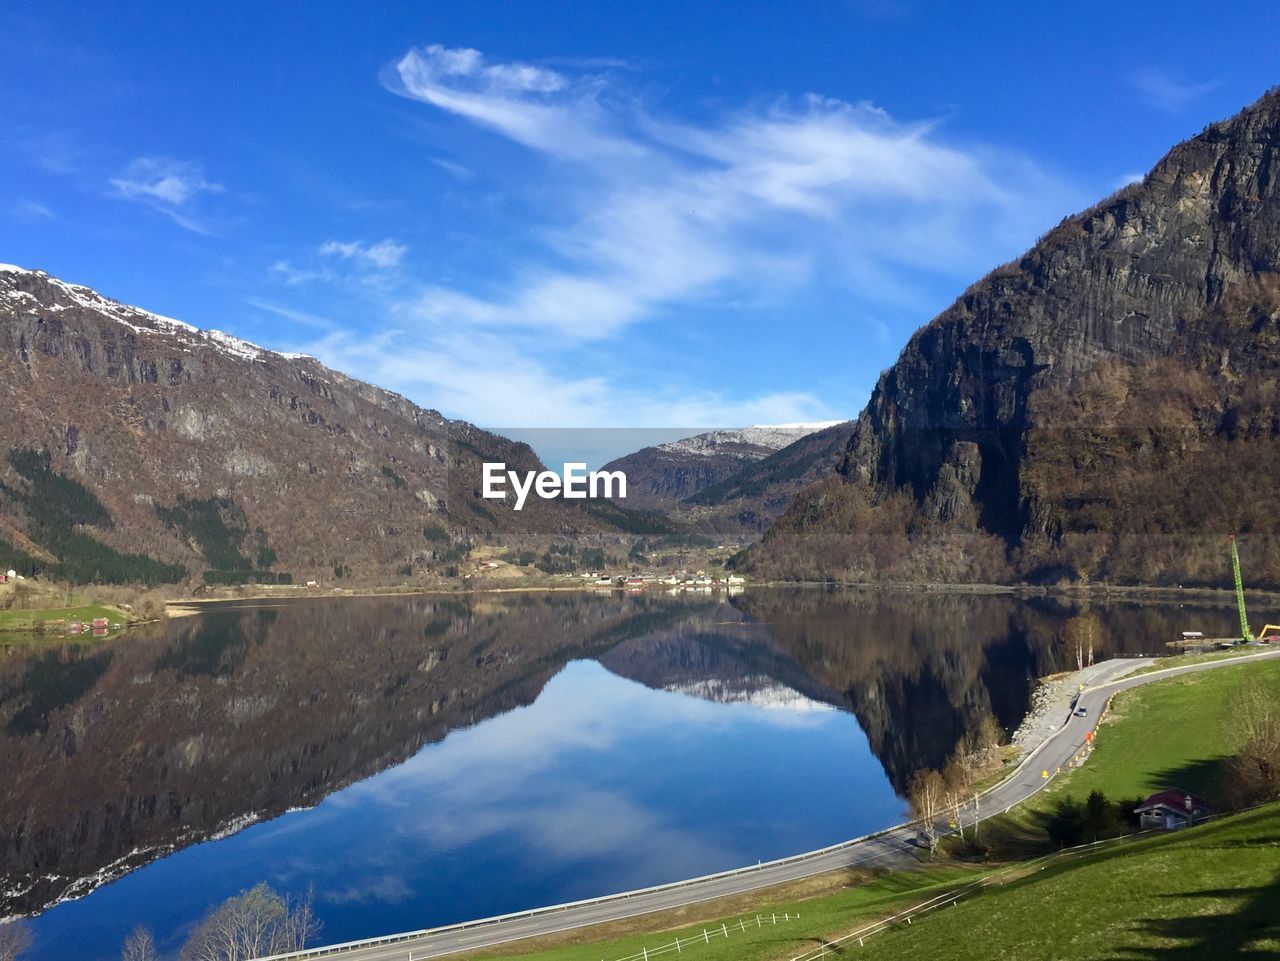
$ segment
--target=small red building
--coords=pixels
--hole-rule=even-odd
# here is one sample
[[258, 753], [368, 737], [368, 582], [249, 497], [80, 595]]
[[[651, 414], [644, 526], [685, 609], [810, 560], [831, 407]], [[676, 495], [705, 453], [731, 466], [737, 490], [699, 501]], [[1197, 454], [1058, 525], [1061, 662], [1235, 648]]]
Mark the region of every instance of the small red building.
[[1176, 788], [1170, 788], [1151, 795], [1134, 811], [1139, 815], [1141, 827], [1145, 829], [1165, 829], [1172, 830], [1188, 826], [1204, 819], [1212, 814], [1212, 810], [1208, 802], [1202, 798]]

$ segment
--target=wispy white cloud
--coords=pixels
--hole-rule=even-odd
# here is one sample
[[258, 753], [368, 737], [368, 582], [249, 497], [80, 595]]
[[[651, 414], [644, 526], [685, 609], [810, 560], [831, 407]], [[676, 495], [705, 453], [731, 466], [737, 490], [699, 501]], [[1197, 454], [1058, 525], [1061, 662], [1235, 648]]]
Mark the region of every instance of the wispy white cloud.
[[15, 201], [10, 207], [10, 216], [18, 220], [29, 222], [33, 221], [53, 219], [55, 215], [53, 211], [43, 203], [28, 198]]
[[475, 178], [475, 172], [470, 168], [462, 164], [447, 159], [436, 157], [431, 157], [431, 162], [458, 180], [463, 181], [469, 181]]
[[420, 330], [392, 327], [372, 335], [339, 329], [297, 348], [327, 364], [386, 385], [435, 407], [478, 423], [491, 425], [608, 427], [676, 424], [743, 425], [751, 423], [808, 422], [851, 417], [857, 412], [838, 409], [811, 391], [764, 391], [743, 396], [712, 388], [693, 388], [654, 377], [641, 387], [624, 384], [628, 371], [597, 363], [589, 365], [557, 357], [537, 333], [470, 330]]
[[319, 315], [285, 306], [260, 298], [247, 298], [246, 303], [253, 307], [278, 317], [308, 328], [326, 331], [331, 331], [338, 328], [334, 321]]
[[83, 167], [86, 157], [86, 152], [77, 139], [69, 131], [54, 129], [43, 129], [36, 131], [29, 131], [16, 137], [14, 146], [43, 172], [57, 176], [70, 176], [79, 172]]
[[1130, 84], [1147, 104], [1165, 112], [1176, 112], [1215, 89], [1220, 83], [1216, 80], [1196, 82], [1179, 79], [1158, 68], [1146, 67], [1134, 71], [1129, 78]]
[[203, 222], [186, 210], [201, 194], [222, 194], [225, 190], [223, 185], [207, 179], [198, 163], [165, 157], [143, 156], [132, 161], [118, 174], [108, 180], [116, 197], [143, 203], [168, 217], [177, 225], [192, 232], [206, 234], [210, 232]]
[[1060, 214], [1065, 188], [1033, 164], [1011, 153], [946, 143], [932, 123], [900, 123], [876, 107], [813, 96], [740, 111], [702, 125], [655, 118], [601, 75], [569, 76], [524, 64], [491, 64], [478, 52], [432, 46], [405, 54], [386, 80], [392, 90], [493, 130], [562, 166], [570, 220], [545, 231], [547, 258], [515, 266], [506, 289], [494, 295], [430, 286], [415, 301], [422, 322], [547, 328], [559, 335], [587, 340], [609, 337], [669, 304], [725, 295], [731, 289], [806, 279], [821, 265], [868, 277], [904, 269], [961, 270], [980, 266], [984, 251], [1006, 247], [1011, 237], [1028, 236]]
[[320, 254], [327, 256], [335, 256], [364, 265], [380, 269], [387, 269], [397, 266], [408, 251], [408, 246], [389, 239], [370, 244], [357, 241], [345, 242], [329, 240], [320, 247]]
[[[510, 423], [515, 410], [525, 424], [658, 424], [779, 422], [853, 416], [804, 389], [772, 387], [765, 375], [756, 391], [723, 392], [682, 386], [661, 370], [639, 387], [625, 341], [640, 327], [731, 305], [786, 302], [821, 283], [848, 291], [851, 315], [920, 306], [919, 276], [955, 278], [958, 285], [1014, 254], [1084, 198], [1049, 171], [1011, 150], [953, 140], [936, 121], [903, 121], [874, 106], [811, 95], [726, 110], [695, 122], [656, 112], [620, 73], [608, 67], [493, 62], [477, 51], [431, 46], [410, 51], [383, 73], [388, 89], [520, 145], [538, 162], [523, 169], [532, 203], [545, 203], [544, 218], [517, 259], [485, 264], [485, 285], [427, 282], [399, 287], [386, 301], [387, 323], [376, 337], [337, 331], [307, 350], [451, 411], [488, 423]], [[329, 253], [356, 260], [373, 248], [333, 243]]]
[[464, 117], [534, 149], [565, 157], [609, 156], [620, 150], [622, 156], [631, 152], [627, 140], [609, 136], [599, 128], [607, 126], [608, 114], [596, 101], [599, 84], [570, 81], [565, 74], [523, 63], [490, 64], [479, 51], [433, 45], [409, 52], [384, 74], [384, 83], [395, 92]]
[[332, 275], [329, 271], [295, 266], [292, 262], [286, 259], [280, 259], [273, 263], [269, 269], [271, 274], [290, 286], [298, 286], [315, 281], [332, 279]]
[[120, 196], [128, 199], [152, 201], [172, 207], [182, 206], [199, 193], [222, 193], [225, 188], [220, 184], [207, 180], [199, 164], [169, 158], [144, 156], [133, 160], [116, 176], [109, 180]]

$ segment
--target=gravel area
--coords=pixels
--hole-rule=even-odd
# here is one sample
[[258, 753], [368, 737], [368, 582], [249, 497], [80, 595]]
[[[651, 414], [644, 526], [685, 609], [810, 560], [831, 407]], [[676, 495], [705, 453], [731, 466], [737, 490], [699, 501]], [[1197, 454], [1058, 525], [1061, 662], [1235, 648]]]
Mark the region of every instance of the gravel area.
[[1082, 686], [1087, 687], [1109, 682], [1155, 662], [1153, 658], [1113, 658], [1080, 670], [1041, 679], [1032, 693], [1030, 710], [1010, 740], [1019, 749], [1019, 758], [1025, 757], [1065, 723], [1070, 714], [1072, 700]]

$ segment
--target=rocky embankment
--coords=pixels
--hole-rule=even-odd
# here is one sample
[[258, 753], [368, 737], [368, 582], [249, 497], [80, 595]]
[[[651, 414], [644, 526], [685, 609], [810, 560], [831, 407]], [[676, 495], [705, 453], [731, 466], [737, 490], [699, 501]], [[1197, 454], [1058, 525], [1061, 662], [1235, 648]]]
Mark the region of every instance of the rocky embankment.
[[1010, 740], [1018, 749], [1018, 759], [1027, 756], [1063, 725], [1069, 715], [1074, 697], [1081, 689], [1117, 679], [1154, 662], [1152, 658], [1113, 658], [1077, 671], [1053, 675], [1041, 679], [1032, 694], [1030, 710]]

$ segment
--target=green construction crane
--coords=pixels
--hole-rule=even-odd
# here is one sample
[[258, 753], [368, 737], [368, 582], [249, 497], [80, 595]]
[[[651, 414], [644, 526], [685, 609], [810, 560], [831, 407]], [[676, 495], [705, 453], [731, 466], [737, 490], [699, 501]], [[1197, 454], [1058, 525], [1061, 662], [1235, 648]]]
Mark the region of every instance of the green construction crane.
[[1242, 581], [1240, 565], [1238, 554], [1235, 534], [1233, 532], [1230, 536], [1230, 544], [1235, 588], [1240, 621], [1240, 627], [1243, 641], [1247, 643], [1254, 639], [1248, 623]]

